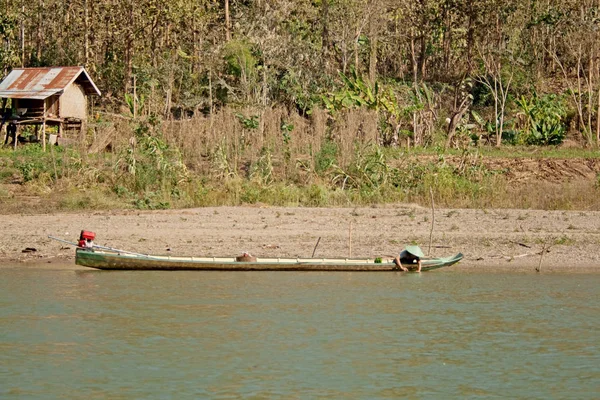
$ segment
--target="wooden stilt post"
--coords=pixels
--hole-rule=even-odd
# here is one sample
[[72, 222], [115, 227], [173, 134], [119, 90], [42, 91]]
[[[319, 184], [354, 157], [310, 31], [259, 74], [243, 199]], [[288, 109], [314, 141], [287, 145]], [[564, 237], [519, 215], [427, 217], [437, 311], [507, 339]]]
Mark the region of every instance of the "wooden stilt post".
[[45, 153], [46, 149], [46, 120], [44, 116], [42, 127], [42, 138], [43, 150]]
[[44, 100], [43, 112], [42, 119], [42, 138], [43, 150], [45, 153], [46, 149], [46, 104], [46, 100]]
[[[2, 135], [2, 129], [4, 125], [7, 118], [7, 115], [5, 115], [6, 110], [5, 109], [7, 102], [8, 98], [4, 98], [2, 102], [2, 106], [0, 109], [1, 113], [0, 114], [0, 138], [2, 138], [1, 133]], [[8, 136], [8, 131], [7, 134]], [[5, 142], [6, 144], [6, 139]]]
[[81, 145], [84, 146], [86, 138], [87, 132], [87, 124], [85, 120], [81, 120], [80, 127], [79, 138], [78, 138]]

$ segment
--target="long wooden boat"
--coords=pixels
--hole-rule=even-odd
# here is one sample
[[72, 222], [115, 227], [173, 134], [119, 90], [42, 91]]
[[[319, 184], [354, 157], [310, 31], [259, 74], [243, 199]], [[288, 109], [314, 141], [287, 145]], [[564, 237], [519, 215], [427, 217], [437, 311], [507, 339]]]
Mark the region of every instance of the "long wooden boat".
[[[392, 259], [325, 258], [254, 258], [250, 261], [238, 261], [238, 257], [189, 257], [148, 255], [119, 251], [76, 248], [76, 264], [87, 267], [105, 270], [217, 270], [240, 271], [399, 271]], [[450, 266], [458, 262], [464, 257], [460, 252], [454, 256], [442, 258], [422, 258], [422, 272]]]

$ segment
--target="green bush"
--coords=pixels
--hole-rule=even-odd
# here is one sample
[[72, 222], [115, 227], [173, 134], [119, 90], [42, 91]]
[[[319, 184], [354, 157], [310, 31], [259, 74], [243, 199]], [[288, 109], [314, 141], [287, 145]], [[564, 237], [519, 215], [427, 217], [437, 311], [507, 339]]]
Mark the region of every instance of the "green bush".
[[114, 166], [114, 172], [119, 178], [115, 180], [121, 188], [115, 187], [115, 191], [123, 193], [123, 188], [135, 193], [141, 194], [151, 192], [172, 193], [172, 189], [187, 180], [187, 169], [183, 163], [181, 154], [178, 149], [168, 145], [153, 121], [142, 121], [136, 128], [136, 143], [123, 150]]
[[225, 45], [224, 52], [224, 58], [227, 64], [228, 72], [237, 77], [255, 75], [256, 71], [257, 60], [253, 53], [253, 45], [244, 40], [231, 40]]
[[515, 101], [520, 109], [520, 113], [524, 119], [524, 126], [522, 130], [524, 137], [524, 143], [531, 145], [558, 145], [562, 143], [566, 134], [566, 128], [565, 119], [567, 115], [567, 110], [564, 100], [560, 97], [552, 94], [539, 96], [535, 92], [529, 101], [523, 96]]
[[338, 145], [334, 142], [330, 140], [326, 140], [322, 145], [320, 151], [315, 154], [315, 171], [317, 174], [321, 174], [327, 171], [336, 163], [339, 150]]

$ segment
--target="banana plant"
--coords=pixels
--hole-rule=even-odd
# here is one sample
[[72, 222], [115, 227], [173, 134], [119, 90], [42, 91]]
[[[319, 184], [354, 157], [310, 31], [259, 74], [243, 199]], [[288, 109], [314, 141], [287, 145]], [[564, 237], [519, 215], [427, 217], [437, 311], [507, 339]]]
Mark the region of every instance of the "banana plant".
[[138, 96], [133, 95], [126, 92], [125, 97], [125, 101], [132, 116], [136, 115], [140, 115], [144, 107], [145, 103], [145, 96], [142, 94]]
[[335, 93], [330, 93], [323, 97], [323, 102], [327, 111], [334, 112], [342, 109], [359, 108], [364, 107], [371, 109], [378, 110], [381, 105], [381, 101], [382, 93], [380, 93], [380, 87], [377, 82], [372, 86], [367, 82], [352, 68], [350, 75], [348, 76], [340, 72], [340, 78], [344, 84], [344, 88]]
[[536, 145], [556, 145], [562, 143], [566, 134], [566, 128], [564, 120], [566, 116], [566, 111], [563, 100], [554, 95], [550, 95], [538, 96], [535, 92], [529, 100], [523, 96], [515, 101], [520, 108], [520, 112], [525, 118], [525, 125], [523, 128], [526, 143]]

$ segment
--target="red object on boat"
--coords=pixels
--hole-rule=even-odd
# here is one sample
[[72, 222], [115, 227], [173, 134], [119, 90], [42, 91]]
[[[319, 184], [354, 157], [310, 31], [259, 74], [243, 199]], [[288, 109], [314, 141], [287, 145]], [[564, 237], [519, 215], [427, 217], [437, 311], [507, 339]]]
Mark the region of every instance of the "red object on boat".
[[83, 247], [88, 247], [88, 243], [91, 243], [95, 237], [95, 233], [94, 232], [82, 230], [80, 234], [80, 237], [78, 243], [78, 247], [85, 248]]
[[95, 234], [94, 232], [82, 230], [80, 236], [80, 240], [94, 240], [95, 238]]

